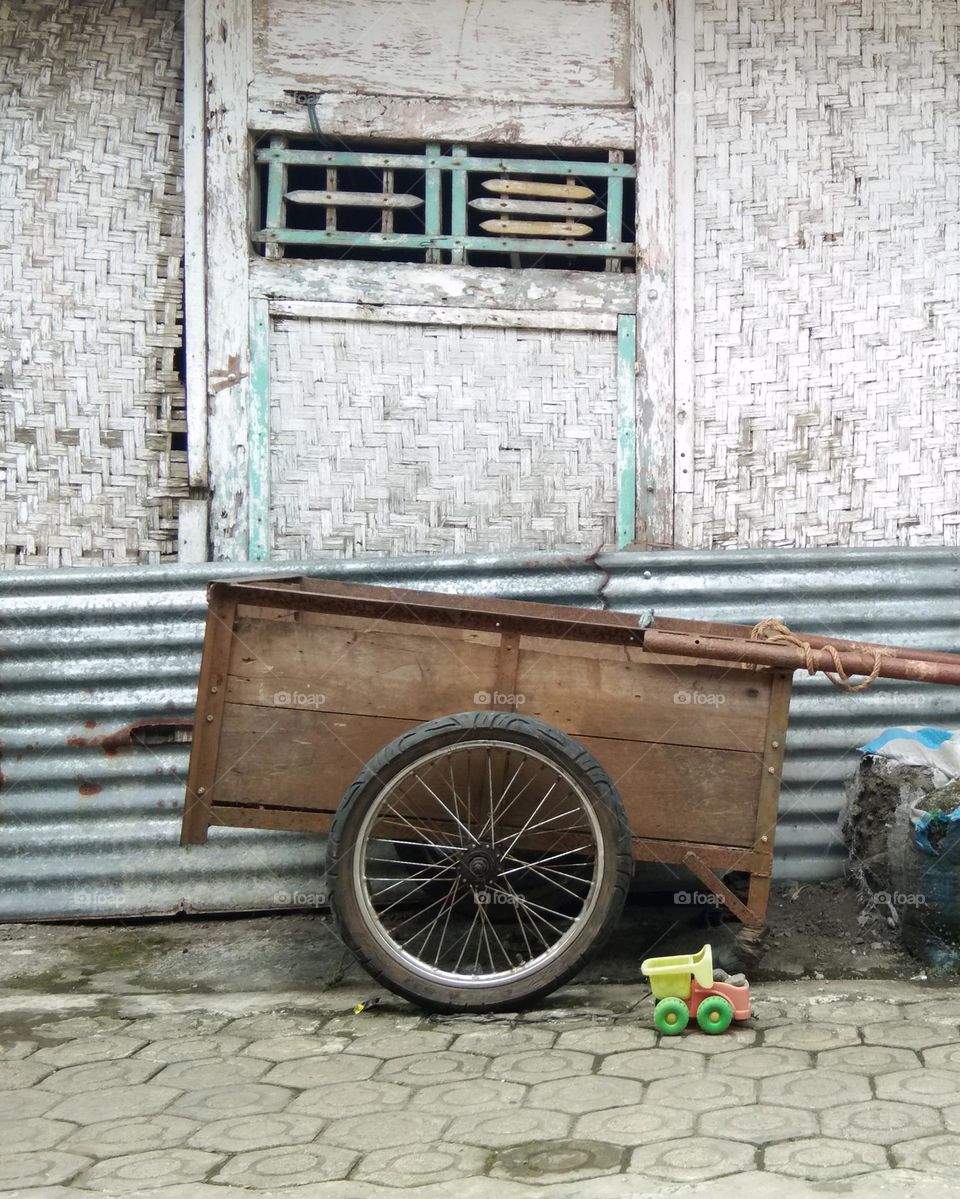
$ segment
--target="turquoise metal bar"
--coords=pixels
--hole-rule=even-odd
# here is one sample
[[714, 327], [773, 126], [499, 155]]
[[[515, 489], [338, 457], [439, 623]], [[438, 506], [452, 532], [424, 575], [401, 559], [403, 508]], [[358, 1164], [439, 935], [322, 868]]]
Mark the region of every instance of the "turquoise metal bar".
[[[424, 230], [430, 240], [440, 234], [442, 226], [442, 210], [441, 173], [435, 164], [441, 159], [441, 146], [430, 142], [427, 146], [427, 166], [424, 172], [425, 186]], [[426, 256], [426, 262], [436, 264], [441, 261], [440, 249], [430, 241]]]
[[[451, 215], [450, 232], [454, 237], [465, 238], [467, 231], [468, 176], [464, 169], [455, 169], [451, 176]], [[455, 265], [463, 264], [465, 260], [465, 250], [461, 248], [451, 249], [451, 263]], [[466, 157], [467, 147], [455, 145], [452, 151], [454, 159]]]
[[[287, 160], [282, 157], [271, 158], [269, 165], [265, 221], [266, 227], [277, 228], [285, 225], [284, 206], [284, 194], [286, 190]], [[271, 140], [271, 149], [282, 152], [286, 147], [286, 138], [276, 135]]]
[[623, 206], [623, 180], [619, 177], [612, 177], [608, 180], [607, 189], [607, 206], [606, 237], [609, 242], [616, 242], [620, 241], [622, 234]]
[[531, 160], [458, 156], [400, 154], [384, 154], [357, 152], [297, 150], [293, 149], [278, 150], [260, 148], [255, 155], [257, 163], [269, 163], [278, 158], [290, 165], [364, 167], [376, 169], [450, 170], [487, 171], [511, 174], [556, 175], [589, 177], [636, 178], [636, 169], [633, 165], [603, 162], [579, 162], [556, 159], [546, 160]]
[[619, 315], [617, 329], [617, 508], [616, 525], [617, 549], [624, 549], [636, 540], [637, 435], [636, 372], [636, 317], [631, 315]]
[[269, 322], [268, 300], [255, 298], [250, 305], [249, 336], [249, 351], [250, 363], [247, 425], [248, 501], [248, 559], [253, 560], [266, 560], [269, 556]]
[[464, 249], [470, 251], [509, 252], [631, 258], [637, 252], [634, 243], [617, 242], [581, 241], [541, 238], [500, 238], [479, 236], [455, 237], [451, 235], [428, 236], [417, 234], [363, 234], [338, 231], [289, 229], [264, 229], [252, 234], [255, 241], [310, 245], [355, 246], [377, 249], [426, 249], [433, 248], [449, 250]]

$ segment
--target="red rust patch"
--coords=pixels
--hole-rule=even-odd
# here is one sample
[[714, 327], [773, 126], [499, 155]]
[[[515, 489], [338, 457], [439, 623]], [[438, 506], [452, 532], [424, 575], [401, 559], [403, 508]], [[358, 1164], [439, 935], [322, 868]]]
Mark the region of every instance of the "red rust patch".
[[92, 797], [101, 793], [103, 788], [99, 785], [91, 782], [82, 782], [79, 787], [79, 794], [84, 797]]
[[92, 737], [72, 736], [67, 739], [67, 744], [74, 748], [101, 747], [106, 755], [114, 756], [122, 749], [130, 748], [133, 743], [133, 737], [138, 730], [153, 728], [160, 726], [176, 728], [192, 728], [194, 722], [188, 719], [167, 717], [156, 717], [135, 722], [123, 727], [115, 732]]

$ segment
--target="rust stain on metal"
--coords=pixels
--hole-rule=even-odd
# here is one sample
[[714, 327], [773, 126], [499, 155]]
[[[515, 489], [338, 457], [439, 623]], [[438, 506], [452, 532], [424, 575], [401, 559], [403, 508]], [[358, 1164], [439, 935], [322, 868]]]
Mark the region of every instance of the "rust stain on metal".
[[94, 797], [102, 792], [102, 787], [96, 783], [85, 781], [79, 785], [79, 794], [83, 797]]
[[247, 376], [247, 372], [241, 371], [239, 355], [233, 354], [228, 357], [226, 370], [215, 370], [210, 372], [210, 378], [209, 391], [214, 394], [234, 386]]
[[[73, 748], [84, 748], [101, 747], [107, 756], [115, 756], [120, 750], [132, 747], [137, 732], [159, 726], [173, 728], [192, 728], [192, 720], [181, 718], [157, 717], [131, 723], [114, 732], [91, 737], [73, 735], [67, 739], [67, 744]], [[89, 727], [88, 721], [85, 727]]]

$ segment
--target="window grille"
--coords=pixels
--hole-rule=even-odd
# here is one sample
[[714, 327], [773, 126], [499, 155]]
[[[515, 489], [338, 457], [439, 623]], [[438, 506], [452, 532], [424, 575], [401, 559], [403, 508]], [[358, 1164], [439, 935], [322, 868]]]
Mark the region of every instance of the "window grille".
[[496, 147], [493, 151], [433, 143], [412, 148], [337, 146], [292, 141], [276, 134], [254, 151], [260, 182], [262, 226], [253, 236], [267, 257], [336, 257], [440, 263], [619, 271], [634, 269], [635, 167], [622, 150], [578, 152], [589, 157], [568, 158], [560, 151]]

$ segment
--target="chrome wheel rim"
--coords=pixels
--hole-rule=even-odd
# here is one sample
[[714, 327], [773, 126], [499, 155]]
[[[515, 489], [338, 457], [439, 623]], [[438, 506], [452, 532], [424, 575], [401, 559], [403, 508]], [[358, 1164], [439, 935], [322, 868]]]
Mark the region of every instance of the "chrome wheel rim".
[[388, 957], [427, 982], [461, 988], [496, 986], [526, 978], [555, 962], [579, 935], [597, 908], [604, 865], [603, 841], [596, 814], [583, 789], [570, 772], [535, 749], [491, 739], [461, 741], [421, 756], [383, 786], [367, 811], [357, 837], [352, 879], [362, 920]]

